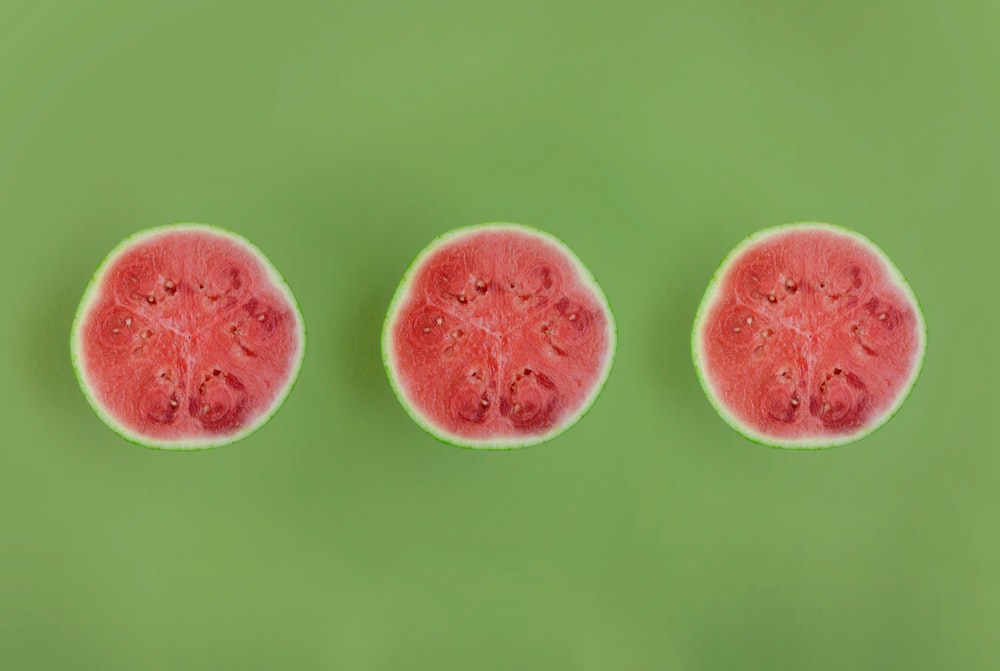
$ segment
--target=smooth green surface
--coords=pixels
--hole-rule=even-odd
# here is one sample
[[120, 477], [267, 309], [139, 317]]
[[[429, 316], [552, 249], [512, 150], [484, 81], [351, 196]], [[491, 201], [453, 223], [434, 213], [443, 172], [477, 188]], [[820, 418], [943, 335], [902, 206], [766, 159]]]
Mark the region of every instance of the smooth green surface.
[[[0, 240], [5, 294], [0, 366], [4, 376], [0, 457], [0, 667], [15, 669], [128, 670], [223, 669], [654, 669], [996, 669], [1000, 664], [999, 428], [996, 422], [1000, 360], [996, 262], [1000, 241], [1000, 3], [978, 2], [572, 2], [50, 2], [0, 2]], [[445, 229], [490, 220], [514, 220], [553, 232], [587, 262], [614, 306], [621, 339], [611, 380], [591, 412], [574, 429], [545, 446], [497, 455], [455, 450], [426, 435], [402, 412], [383, 374], [379, 353], [380, 323], [397, 282], [416, 251]], [[292, 285], [309, 325], [309, 352], [298, 385], [274, 420], [238, 446], [193, 455], [147, 451], [117, 438], [92, 412], [75, 382], [66, 346], [71, 320], [88, 279], [105, 252], [136, 229], [183, 220], [209, 221], [253, 239]], [[820, 453], [787, 453], [750, 444], [720, 421], [700, 390], [688, 353], [691, 321], [708, 280], [726, 252], [748, 232], [808, 218], [832, 221], [870, 236], [891, 256], [920, 298], [931, 334], [923, 373], [909, 400], [889, 425], [858, 444]]]

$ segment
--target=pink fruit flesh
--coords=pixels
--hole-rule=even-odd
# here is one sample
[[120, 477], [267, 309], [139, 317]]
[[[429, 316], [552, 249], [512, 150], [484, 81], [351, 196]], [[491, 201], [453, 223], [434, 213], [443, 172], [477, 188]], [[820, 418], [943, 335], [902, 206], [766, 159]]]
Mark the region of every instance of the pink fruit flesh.
[[538, 236], [515, 230], [476, 230], [447, 242], [426, 258], [414, 275], [391, 328], [394, 367], [402, 392], [428, 422], [454, 436], [475, 440], [513, 439], [544, 434], [580, 410], [602, 377], [610, 343], [608, 319], [603, 304], [562, 249]]
[[251, 251], [228, 237], [200, 230], [182, 229], [156, 234], [123, 251], [108, 267], [81, 325], [81, 361], [83, 373], [98, 403], [117, 422], [138, 435], [165, 442], [234, 435], [260, 419], [288, 383], [301, 345], [295, 309]]
[[780, 231], [743, 250], [732, 262], [708, 311], [701, 337], [704, 376], [727, 411], [762, 435], [785, 440], [846, 436], [857, 432], [890, 409], [907, 386], [921, 350], [921, 326], [913, 303], [878, 255], [850, 235], [819, 228]]

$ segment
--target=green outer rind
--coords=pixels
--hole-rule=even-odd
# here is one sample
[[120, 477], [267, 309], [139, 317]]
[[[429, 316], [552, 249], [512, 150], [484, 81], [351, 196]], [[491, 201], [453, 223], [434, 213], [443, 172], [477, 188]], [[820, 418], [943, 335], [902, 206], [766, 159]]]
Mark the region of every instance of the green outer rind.
[[[452, 229], [434, 238], [411, 262], [398, 285], [383, 322], [381, 343], [383, 366], [393, 392], [411, 419], [427, 433], [441, 442], [460, 448], [489, 451], [513, 450], [540, 444], [554, 439], [574, 426], [588, 413], [607, 384], [616, 354], [617, 340], [617, 324], [607, 297], [589, 270], [570, 248], [554, 235], [526, 225], [503, 222], [491, 222]], [[576, 413], [543, 434], [522, 438], [483, 440], [473, 440], [452, 434], [428, 422], [407, 398], [393, 374], [395, 363], [391, 345], [392, 328], [401, 306], [410, 295], [411, 281], [426, 259], [443, 245], [468, 234], [485, 230], [515, 231], [533, 236], [552, 244], [569, 258], [577, 270], [581, 279], [592, 291], [604, 308], [608, 324], [608, 348], [599, 379]]]
[[[94, 411], [111, 430], [128, 442], [150, 449], [170, 451], [200, 451], [229, 445], [244, 439], [264, 426], [280, 409], [296, 384], [303, 363], [307, 340], [307, 333], [300, 306], [287, 283], [268, 258], [251, 242], [238, 234], [216, 226], [198, 223], [175, 223], [141, 230], [129, 235], [104, 257], [93, 274], [77, 309], [70, 334], [70, 354], [76, 378], [85, 397]], [[289, 377], [282, 391], [274, 400], [269, 408], [252, 423], [236, 434], [209, 438], [166, 441], [148, 438], [122, 425], [107, 413], [99, 403], [90, 387], [80, 354], [82, 345], [80, 329], [85, 317], [94, 305], [98, 289], [107, 271], [120, 254], [140, 242], [151, 239], [158, 235], [177, 231], [202, 231], [226, 238], [240, 245], [260, 261], [271, 281], [292, 305], [296, 321], [299, 346]]]
[[[717, 268], [711, 279], [697, 311], [692, 328], [691, 343], [692, 358], [699, 382], [710, 403], [722, 419], [738, 433], [750, 441], [772, 448], [803, 450], [818, 450], [841, 446], [858, 441], [870, 435], [882, 427], [897, 413], [911, 393], [922, 369], [928, 337], [927, 326], [918, 299], [903, 275], [883, 250], [871, 240], [862, 234], [844, 227], [821, 222], [798, 222], [762, 229], [750, 235], [728, 253]], [[701, 341], [700, 335], [709, 311], [719, 294], [720, 285], [732, 262], [747, 248], [775, 235], [795, 230], [814, 230], [821, 229], [848, 236], [876, 253], [885, 266], [891, 278], [910, 300], [918, 320], [919, 345], [909, 379], [897, 395], [895, 403], [873, 422], [853, 433], [833, 438], [782, 440], [763, 434], [747, 426], [725, 409], [712, 389], [703, 368]]]

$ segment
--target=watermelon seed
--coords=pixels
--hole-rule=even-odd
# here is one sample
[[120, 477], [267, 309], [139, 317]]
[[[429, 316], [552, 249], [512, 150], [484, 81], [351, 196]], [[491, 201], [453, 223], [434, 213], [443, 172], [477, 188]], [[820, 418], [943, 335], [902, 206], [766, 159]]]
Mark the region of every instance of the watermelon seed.
[[430, 332], [430, 328], [429, 327], [425, 327], [421, 330], [425, 333], [429, 333]]
[[176, 400], [175, 399], [171, 399], [168, 404], [172, 407], [177, 407], [178, 404]]
[[156, 300], [154, 296], [153, 295], [149, 295], [148, 297], [147, 295], [147, 301], [151, 304], [155, 304], [156, 302]]
[[741, 332], [741, 328], [739, 327], [734, 327], [733, 330], [736, 334], [737, 333]]
[[771, 329], [767, 328], [761, 331], [761, 336], [766, 338], [772, 336], [774, 332]]
[[748, 316], [745, 321], [747, 325], [752, 325], [753, 321], [752, 317], [750, 316]]
[[773, 293], [768, 295], [768, 301], [772, 303], [774, 303], [776, 302], [776, 298], [774, 294]]
[[464, 304], [467, 300], [464, 294], [462, 294], [457, 297], [458, 302]]
[[126, 317], [125, 320], [125, 325], [130, 328], [132, 321], [131, 317]]
[[437, 317], [439, 318], [436, 318], [435, 322], [437, 325], [441, 325], [443, 322], [443, 318], [441, 317]]
[[119, 333], [120, 330], [118, 328], [114, 328], [113, 327], [112, 332], [116, 334]]
[[797, 406], [799, 402], [798, 401], [795, 397], [791, 398], [790, 403], [793, 406]]
[[487, 399], [485, 398], [481, 399], [481, 401], [482, 407], [488, 407], [489, 403]]
[[476, 291], [481, 294], [485, 294], [487, 290], [486, 283], [481, 280], [477, 280], [475, 283]]

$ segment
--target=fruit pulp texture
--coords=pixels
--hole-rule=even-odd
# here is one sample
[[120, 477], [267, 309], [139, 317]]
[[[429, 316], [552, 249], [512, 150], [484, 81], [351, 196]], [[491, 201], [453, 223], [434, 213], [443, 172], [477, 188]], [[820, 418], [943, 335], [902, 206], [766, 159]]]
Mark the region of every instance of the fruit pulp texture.
[[456, 436], [475, 439], [513, 438], [543, 434], [578, 411], [600, 380], [609, 350], [608, 315], [601, 299], [581, 275], [580, 269], [558, 245], [542, 237], [519, 231], [487, 229], [468, 233], [440, 245], [416, 268], [393, 325], [393, 359], [400, 386], [409, 403], [432, 424]]
[[86, 377], [101, 407], [116, 421], [143, 436], [166, 440], [217, 436], [239, 432], [268, 409], [289, 381], [300, 344], [294, 306], [276, 285], [259, 259], [245, 246], [225, 236], [184, 230], [161, 233], [127, 248], [111, 261], [82, 324], [82, 362]]
[[853, 434], [889, 410], [909, 382], [921, 344], [917, 308], [879, 254], [854, 237], [825, 230], [793, 229], [767, 236], [742, 251], [728, 266], [712, 301], [702, 332], [704, 373], [721, 402], [736, 418], [762, 434], [787, 439]]

